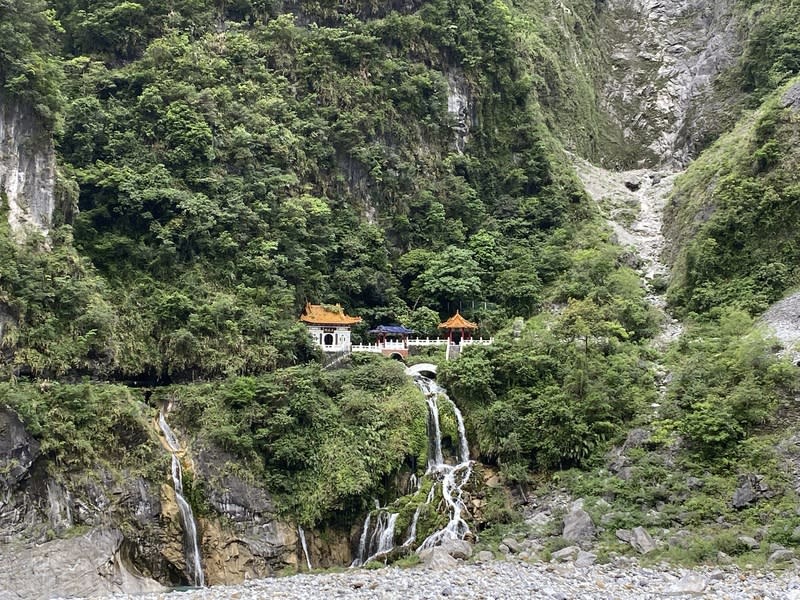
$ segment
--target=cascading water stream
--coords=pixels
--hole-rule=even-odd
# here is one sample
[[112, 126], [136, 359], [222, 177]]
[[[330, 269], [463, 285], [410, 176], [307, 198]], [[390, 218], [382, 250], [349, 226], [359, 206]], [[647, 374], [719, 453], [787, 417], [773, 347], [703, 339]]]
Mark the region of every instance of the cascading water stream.
[[181, 449], [178, 440], [167, 423], [163, 411], [159, 415], [158, 423], [172, 455], [171, 471], [176, 500], [179, 510], [181, 523], [184, 531], [184, 547], [188, 580], [194, 586], [201, 587], [205, 586], [198, 541], [197, 525], [191, 507], [183, 496], [182, 469], [178, 455]]
[[[449, 520], [446, 526], [427, 537], [416, 550], [432, 547], [453, 539], [463, 539], [471, 532], [464, 516], [467, 510], [463, 500], [463, 489], [472, 474], [472, 463], [469, 458], [469, 447], [462, 413], [437, 382], [422, 376], [415, 376], [414, 381], [425, 396], [428, 409], [427, 427], [429, 447], [428, 467], [426, 475], [435, 479], [424, 501], [417, 506], [410, 524], [408, 536], [401, 546], [410, 548], [416, 540], [417, 526], [423, 507], [431, 504], [436, 494], [437, 486], [440, 482], [442, 497], [449, 514]], [[367, 514], [363, 527], [357, 556], [351, 566], [360, 566], [386, 555], [394, 549], [395, 526], [398, 514], [380, 508]], [[440, 397], [449, 403], [457, 424], [459, 440], [455, 465], [446, 464], [443, 453], [439, 408]], [[421, 482], [415, 482], [413, 494], [419, 491]]]
[[308, 550], [304, 529], [300, 526], [298, 526], [298, 535], [301, 542], [301, 546], [304, 554], [309, 571], [313, 569]]

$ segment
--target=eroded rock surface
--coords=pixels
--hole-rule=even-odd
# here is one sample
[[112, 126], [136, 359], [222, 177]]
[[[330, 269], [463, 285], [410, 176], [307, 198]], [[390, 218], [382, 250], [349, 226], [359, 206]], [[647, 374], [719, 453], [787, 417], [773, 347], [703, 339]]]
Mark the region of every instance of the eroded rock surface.
[[0, 188], [4, 194], [8, 210], [8, 222], [15, 233], [22, 235], [26, 227], [31, 227], [46, 234], [51, 226], [55, 204], [56, 172], [55, 154], [51, 137], [39, 124], [31, 111], [25, 109], [17, 103], [0, 96]]
[[724, 100], [713, 97], [711, 84], [722, 71], [733, 64], [740, 52], [740, 35], [733, 13], [734, 1], [677, 0], [669, 2], [658, 0], [608, 0], [603, 28], [608, 64], [604, 70], [604, 81], [600, 95], [602, 108], [621, 131], [619, 158], [606, 163], [609, 167], [657, 166], [684, 167], [718, 117]]
[[0, 599], [46, 599], [56, 597], [93, 597], [120, 593], [137, 594], [162, 591], [163, 587], [154, 580], [143, 577], [132, 570], [124, 557], [122, 533], [112, 529], [95, 529], [86, 534], [68, 539], [58, 539], [39, 545], [23, 545], [19, 543], [0, 545]]

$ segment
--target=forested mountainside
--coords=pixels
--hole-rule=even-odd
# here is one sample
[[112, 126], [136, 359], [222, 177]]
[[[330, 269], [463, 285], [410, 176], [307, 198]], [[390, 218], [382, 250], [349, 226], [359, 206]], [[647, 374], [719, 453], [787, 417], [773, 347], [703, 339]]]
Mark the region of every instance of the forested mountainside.
[[[0, 356], [0, 429], [6, 436], [0, 480], [8, 498], [0, 526], [13, 545], [105, 530], [105, 544], [137, 572], [168, 585], [187, 582], [176, 494], [167, 490], [169, 452], [156, 428], [157, 405], [167, 405], [185, 451], [185, 497], [198, 516], [202, 560], [213, 584], [296, 566], [304, 526], [315, 565], [342, 565], [354, 558], [361, 522], [374, 497], [390, 504], [423, 474], [430, 451], [425, 401], [397, 364], [355, 356], [347, 369], [327, 371], [299, 316], [306, 302], [337, 304], [365, 320], [353, 330], [358, 342], [378, 323], [401, 323], [427, 336], [457, 308], [496, 341], [447, 364], [435, 351], [418, 360], [432, 361], [463, 414], [475, 469], [473, 527], [491, 536], [518, 521], [516, 502], [557, 489], [586, 498], [604, 553], [623, 551], [614, 531], [642, 525], [669, 531], [692, 527], [679, 545], [664, 541], [659, 555], [686, 561], [767, 551], [738, 543], [739, 534], [783, 544], [794, 543], [795, 472], [779, 463], [800, 464], [785, 440], [795, 434], [797, 372], [752, 320], [797, 285], [800, 10], [792, 0], [658, 3], [645, 0], [411, 0], [391, 2], [8, 0], [0, 5]], [[647, 191], [676, 177], [664, 213], [666, 273], [654, 273], [619, 231], [636, 227]], [[583, 159], [612, 170], [629, 195], [590, 198], [573, 166]], [[727, 497], [756, 474], [768, 482], [735, 511]], [[454, 444], [460, 434], [455, 411], [441, 422], [443, 437]], [[561, 531], [545, 529], [547, 551], [558, 549]], [[443, 527], [437, 515], [422, 513], [420, 528]], [[410, 525], [414, 506], [399, 500], [402, 524]]]

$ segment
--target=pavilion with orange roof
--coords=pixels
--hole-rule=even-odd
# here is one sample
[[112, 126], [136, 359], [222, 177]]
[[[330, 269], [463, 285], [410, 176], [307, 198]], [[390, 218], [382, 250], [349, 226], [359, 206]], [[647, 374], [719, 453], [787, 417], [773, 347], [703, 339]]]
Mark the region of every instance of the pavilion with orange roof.
[[305, 309], [300, 319], [307, 326], [309, 333], [316, 344], [320, 346], [324, 352], [334, 352], [351, 351], [351, 336], [350, 327], [362, 321], [362, 317], [353, 317], [346, 314], [340, 304], [328, 305], [306, 303]]
[[478, 329], [478, 325], [464, 318], [457, 309], [456, 314], [437, 326], [440, 329], [444, 329], [448, 331], [448, 343], [453, 343], [454, 333], [459, 331], [459, 341], [464, 340], [469, 340], [471, 337], [472, 331]]

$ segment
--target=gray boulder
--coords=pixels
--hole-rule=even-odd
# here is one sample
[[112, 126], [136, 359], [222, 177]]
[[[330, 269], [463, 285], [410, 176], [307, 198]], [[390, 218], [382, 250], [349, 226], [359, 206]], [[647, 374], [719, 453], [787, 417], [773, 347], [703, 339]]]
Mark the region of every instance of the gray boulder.
[[667, 595], [683, 596], [684, 595], [702, 595], [707, 587], [707, 582], [706, 578], [699, 574], [695, 573], [690, 573], [685, 575], [677, 582], [668, 588]]
[[456, 567], [459, 563], [443, 547], [439, 546], [433, 548], [420, 552], [419, 556], [424, 566], [432, 570], [439, 571], [449, 570]]
[[565, 516], [562, 537], [568, 541], [575, 543], [589, 541], [594, 538], [595, 532], [595, 527], [590, 515], [581, 508], [573, 509], [573, 510]]
[[552, 561], [559, 562], [574, 561], [578, 556], [581, 549], [576, 546], [570, 546], [557, 551], [552, 553], [551, 557]]
[[738, 543], [750, 550], [756, 550], [760, 548], [760, 543], [752, 537], [748, 536], [739, 536], [737, 539]]
[[502, 544], [506, 546], [509, 550], [511, 552], [515, 553], [519, 553], [522, 549], [521, 544], [515, 539], [511, 537], [507, 537], [502, 540]]
[[442, 546], [453, 558], [465, 560], [471, 557], [473, 552], [472, 544], [464, 540], [459, 540], [450, 540], [442, 544]]
[[494, 560], [494, 554], [490, 551], [484, 550], [477, 553], [477, 560], [480, 562], [488, 562]]
[[639, 526], [630, 531], [631, 536], [629, 542], [632, 547], [642, 554], [647, 554], [656, 549], [656, 545], [653, 539], [647, 531], [643, 527]]
[[575, 559], [575, 567], [587, 568], [592, 566], [596, 561], [597, 557], [595, 553], [588, 552], [581, 550]]
[[793, 551], [783, 548], [782, 549], [778, 549], [771, 553], [768, 559], [768, 564], [775, 564], [792, 561], [795, 556]]

